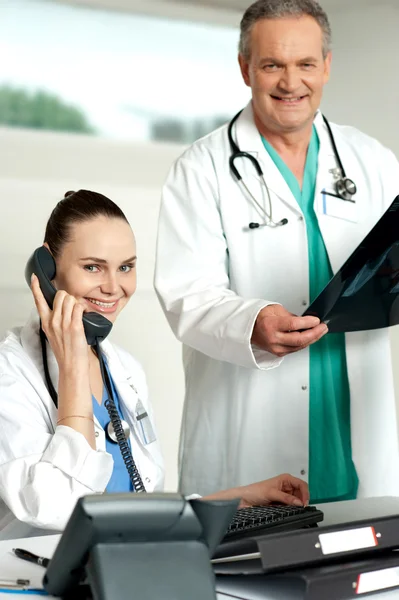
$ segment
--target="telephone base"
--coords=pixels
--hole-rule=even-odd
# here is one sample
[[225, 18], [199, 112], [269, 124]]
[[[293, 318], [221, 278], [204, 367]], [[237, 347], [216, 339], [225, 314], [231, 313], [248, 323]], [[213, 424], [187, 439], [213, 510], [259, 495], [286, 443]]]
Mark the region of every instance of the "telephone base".
[[91, 550], [86, 568], [86, 572], [94, 600], [115, 600], [115, 598], [149, 600], [160, 598], [167, 600], [216, 600], [215, 581], [209, 559], [209, 551], [205, 543], [198, 541], [189, 540], [175, 542], [117, 543], [97, 544]]

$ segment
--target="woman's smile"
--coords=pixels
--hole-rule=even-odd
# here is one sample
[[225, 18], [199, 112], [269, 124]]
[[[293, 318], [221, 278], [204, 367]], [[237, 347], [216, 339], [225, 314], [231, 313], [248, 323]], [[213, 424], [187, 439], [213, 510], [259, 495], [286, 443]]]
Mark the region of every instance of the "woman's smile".
[[107, 313], [107, 314], [115, 312], [117, 310], [119, 301], [121, 299], [117, 299], [112, 301], [99, 300], [85, 296], [85, 300], [90, 307], [90, 308], [95, 310], [96, 312]]

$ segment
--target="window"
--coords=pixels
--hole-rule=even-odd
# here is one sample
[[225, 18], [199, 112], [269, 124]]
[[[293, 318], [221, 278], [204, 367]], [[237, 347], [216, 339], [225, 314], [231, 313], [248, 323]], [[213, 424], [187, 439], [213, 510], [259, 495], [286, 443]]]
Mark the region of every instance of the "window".
[[0, 64], [0, 125], [74, 131], [117, 139], [140, 140], [159, 140], [188, 143], [210, 131], [227, 120], [248, 102], [249, 94], [241, 78], [237, 61], [238, 29], [134, 15], [55, 3], [44, 0], [20, 0], [0, 3], [0, 51], [3, 58]]

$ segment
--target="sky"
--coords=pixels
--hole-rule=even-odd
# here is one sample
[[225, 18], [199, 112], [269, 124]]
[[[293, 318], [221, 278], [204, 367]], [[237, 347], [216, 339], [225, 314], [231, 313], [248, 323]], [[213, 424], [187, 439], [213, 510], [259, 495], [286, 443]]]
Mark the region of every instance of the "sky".
[[8, 84], [33, 90], [40, 88], [56, 93], [64, 100], [83, 109], [92, 125], [107, 137], [145, 139], [148, 135], [148, 120], [152, 117], [204, 118], [222, 116], [231, 116], [246, 104], [249, 98], [248, 90], [242, 81], [237, 62], [238, 29], [233, 28], [198, 24], [130, 14], [57, 4], [47, 0], [0, 0], [0, 85]]

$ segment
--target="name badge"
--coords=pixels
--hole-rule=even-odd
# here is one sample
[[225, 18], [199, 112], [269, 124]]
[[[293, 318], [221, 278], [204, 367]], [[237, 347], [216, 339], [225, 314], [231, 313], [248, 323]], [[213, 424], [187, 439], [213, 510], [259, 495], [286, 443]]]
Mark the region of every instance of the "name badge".
[[325, 193], [331, 191], [327, 189], [323, 189], [320, 195], [319, 202], [319, 209], [320, 213], [331, 217], [355, 223], [358, 223], [357, 212], [357, 203], [344, 200], [329, 195]]
[[156, 439], [155, 433], [149, 416], [140, 399], [138, 399], [135, 410], [135, 414], [142, 443], [145, 445], [147, 445], [155, 441]]

